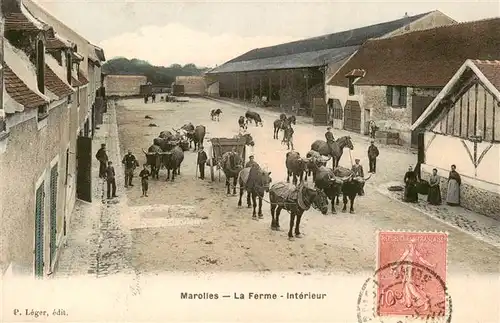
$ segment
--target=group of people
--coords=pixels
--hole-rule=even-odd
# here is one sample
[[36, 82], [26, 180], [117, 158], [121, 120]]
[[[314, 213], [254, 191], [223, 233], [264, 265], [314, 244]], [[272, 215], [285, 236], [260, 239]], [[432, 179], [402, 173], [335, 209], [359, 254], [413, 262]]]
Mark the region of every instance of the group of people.
[[[451, 165], [451, 167], [448, 178], [447, 186], [446, 203], [451, 206], [456, 206], [460, 205], [460, 193], [461, 179], [460, 175], [456, 170], [456, 165]], [[411, 165], [405, 175], [404, 180], [405, 185], [404, 196], [404, 201], [412, 203], [417, 203], [419, 190], [418, 187], [419, 180], [417, 174]], [[442, 205], [442, 199], [440, 185], [440, 177], [436, 168], [434, 168], [429, 179], [429, 188], [427, 202], [433, 205]]]
[[[101, 143], [101, 147], [96, 154], [96, 159], [100, 162], [99, 173], [99, 177], [107, 182], [107, 198], [110, 199], [118, 197], [116, 194], [116, 173], [112, 161], [110, 161], [106, 152], [106, 145]], [[125, 168], [125, 188], [133, 187], [132, 181], [135, 169], [139, 166], [139, 162], [129, 149], [127, 154], [123, 157], [122, 162]], [[147, 168], [147, 164], [144, 164], [139, 176], [141, 178], [142, 196], [147, 198], [148, 188], [148, 181], [151, 174]]]

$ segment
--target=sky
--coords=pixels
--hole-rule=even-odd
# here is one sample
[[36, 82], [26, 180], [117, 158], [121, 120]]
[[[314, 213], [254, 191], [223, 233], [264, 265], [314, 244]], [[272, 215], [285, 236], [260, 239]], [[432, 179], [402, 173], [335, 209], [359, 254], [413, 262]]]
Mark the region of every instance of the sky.
[[254, 48], [264, 47], [402, 18], [407, 13], [411, 16], [430, 11], [438, 10], [459, 22], [475, 20], [500, 16], [500, 0], [456, 1], [439, 2], [433, 1], [360, 1], [354, 2], [338, 1], [222, 1], [112, 0], [35, 0], [60, 20], [90, 41], [104, 49], [107, 59], [118, 56], [145, 60], [154, 65], [168, 66], [175, 63], [180, 64], [194, 63], [198, 66], [214, 67], [223, 63]]

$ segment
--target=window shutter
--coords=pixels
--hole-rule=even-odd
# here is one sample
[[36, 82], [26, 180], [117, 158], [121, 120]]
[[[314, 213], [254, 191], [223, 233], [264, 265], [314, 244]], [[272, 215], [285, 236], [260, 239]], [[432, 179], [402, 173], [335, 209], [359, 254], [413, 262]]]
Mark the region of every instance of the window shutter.
[[387, 101], [387, 105], [390, 106], [392, 106], [392, 88], [391, 86], [387, 86], [386, 97]]
[[400, 90], [400, 106], [405, 107], [406, 107], [407, 99], [407, 87], [401, 87]]

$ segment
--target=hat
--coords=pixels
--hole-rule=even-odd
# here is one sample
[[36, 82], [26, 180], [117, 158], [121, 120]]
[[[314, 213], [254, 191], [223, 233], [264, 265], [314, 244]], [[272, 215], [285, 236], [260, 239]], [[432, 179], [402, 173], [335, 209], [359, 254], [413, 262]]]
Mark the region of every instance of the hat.
[[204, 149], [204, 147], [203, 146], [199, 146], [199, 149]]
[[360, 161], [360, 159], [358, 158], [356, 158], [355, 161]]
[[372, 140], [369, 142], [373, 143], [376, 141]]
[[249, 158], [254, 157], [254, 154], [250, 154], [249, 157]]
[[331, 127], [327, 127], [327, 130], [331, 130]]

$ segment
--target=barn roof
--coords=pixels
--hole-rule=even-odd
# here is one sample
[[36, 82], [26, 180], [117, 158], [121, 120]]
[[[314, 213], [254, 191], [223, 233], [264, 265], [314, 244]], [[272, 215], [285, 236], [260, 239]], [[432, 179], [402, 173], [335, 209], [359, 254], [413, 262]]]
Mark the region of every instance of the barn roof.
[[480, 81], [496, 99], [500, 103], [500, 61], [495, 61], [473, 60], [467, 59], [445, 86], [438, 95], [431, 103], [422, 114], [414, 123], [411, 127], [411, 130], [426, 126], [429, 122], [438, 116], [446, 107], [450, 108], [450, 104], [440, 104], [456, 92], [459, 84], [462, 83], [464, 78], [467, 77], [467, 73], [472, 73], [476, 75]]
[[500, 58], [500, 18], [482, 20], [450, 25], [435, 28], [421, 31], [417, 31], [385, 39], [369, 40], [358, 51], [327, 83], [331, 85], [347, 87], [349, 83], [345, 75], [354, 69], [362, 69], [366, 71], [366, 75], [357, 81], [356, 85], [381, 85], [443, 87], [467, 58], [473, 57], [489, 60]]
[[31, 32], [46, 31], [50, 29], [50, 26], [46, 24], [31, 14], [31, 13], [22, 3], [20, 7], [20, 12], [11, 12], [5, 14], [5, 20], [4, 25], [5, 31], [20, 31]]
[[48, 90], [55, 94], [57, 97], [62, 98], [71, 94], [75, 91], [68, 86], [65, 82], [60, 79], [56, 74], [49, 66], [50, 65], [45, 64], [45, 72], [44, 70], [45, 83]]
[[25, 82], [13, 72], [9, 65], [4, 61], [4, 83], [5, 89], [8, 95], [15, 101], [26, 108], [34, 108], [48, 103], [49, 102], [37, 93], [31, 90]]

